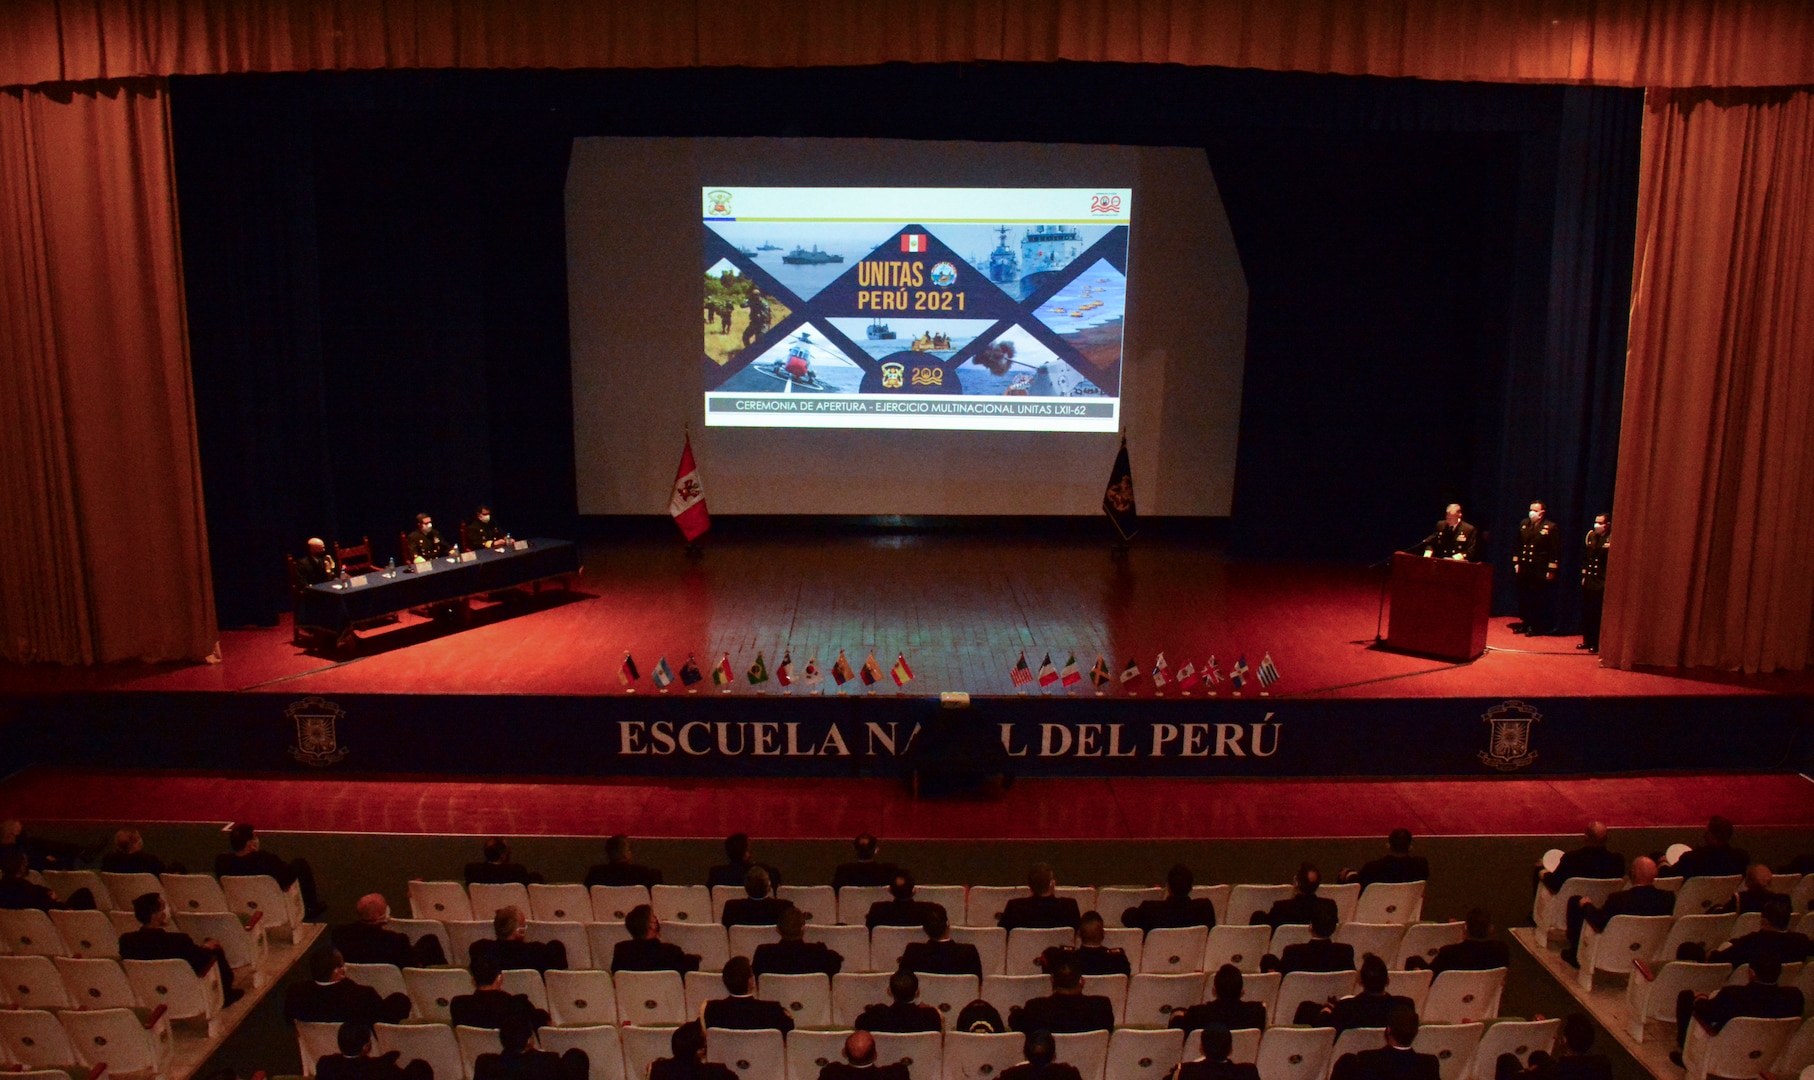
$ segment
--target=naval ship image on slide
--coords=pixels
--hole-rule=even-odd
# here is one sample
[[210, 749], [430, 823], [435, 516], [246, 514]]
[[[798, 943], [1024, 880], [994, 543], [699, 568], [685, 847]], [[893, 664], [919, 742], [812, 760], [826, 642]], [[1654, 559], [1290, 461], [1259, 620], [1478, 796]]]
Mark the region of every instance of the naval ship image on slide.
[[822, 251], [816, 243], [810, 251], [804, 248], [798, 247], [781, 258], [784, 263], [799, 265], [816, 265], [834, 263], [843, 263], [844, 255]]
[[1078, 231], [1074, 226], [1040, 225], [1029, 230], [1023, 235], [1020, 245], [1020, 298], [1025, 300], [1040, 290], [1048, 281], [1081, 253], [1082, 245]]

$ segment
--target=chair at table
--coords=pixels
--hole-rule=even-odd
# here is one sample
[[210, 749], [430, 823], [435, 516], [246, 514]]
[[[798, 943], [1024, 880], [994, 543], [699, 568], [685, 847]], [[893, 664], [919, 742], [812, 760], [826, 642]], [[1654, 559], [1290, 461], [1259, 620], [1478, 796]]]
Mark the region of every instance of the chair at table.
[[365, 536], [358, 545], [342, 546], [337, 540], [332, 545], [335, 558], [343, 570], [350, 575], [356, 575], [372, 572], [378, 569], [373, 559], [372, 548], [369, 536]]

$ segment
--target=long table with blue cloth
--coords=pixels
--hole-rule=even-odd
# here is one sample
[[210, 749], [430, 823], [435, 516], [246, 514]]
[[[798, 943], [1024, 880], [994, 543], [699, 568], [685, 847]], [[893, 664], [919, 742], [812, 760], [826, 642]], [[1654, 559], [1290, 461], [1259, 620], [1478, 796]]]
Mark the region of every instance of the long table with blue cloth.
[[518, 542], [510, 549], [481, 549], [389, 571], [375, 571], [344, 581], [311, 585], [298, 596], [295, 617], [298, 626], [344, 634], [359, 623], [414, 608], [433, 605], [577, 574], [580, 568], [578, 548], [572, 541], [538, 538]]

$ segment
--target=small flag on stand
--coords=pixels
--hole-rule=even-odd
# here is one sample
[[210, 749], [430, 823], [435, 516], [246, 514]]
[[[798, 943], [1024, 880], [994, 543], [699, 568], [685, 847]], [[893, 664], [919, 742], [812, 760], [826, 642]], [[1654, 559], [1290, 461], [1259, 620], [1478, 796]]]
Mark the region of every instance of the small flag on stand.
[[845, 655], [844, 650], [841, 649], [832, 669], [832, 675], [835, 682], [840, 687], [855, 677], [855, 674]]
[[809, 658], [803, 673], [802, 684], [814, 687], [813, 693], [820, 693], [824, 677], [823, 671], [818, 667], [816, 654]]
[[769, 675], [763, 654], [760, 650], [754, 663], [747, 669], [746, 676], [750, 684], [758, 686], [769, 682]]
[[906, 660], [903, 653], [898, 653], [896, 661], [891, 670], [891, 675], [898, 688], [913, 680], [914, 675], [911, 668]]
[[1105, 658], [1100, 654], [1089, 674], [1090, 680], [1099, 693], [1103, 687], [1111, 681], [1112, 675], [1106, 664]]
[[1230, 671], [1229, 677], [1234, 692], [1239, 693], [1243, 689], [1249, 670], [1243, 654], [1237, 661]]
[[683, 451], [670, 499], [669, 511], [687, 542], [691, 543], [710, 529], [710, 520], [700, 475], [696, 466], [688, 435], [683, 445]]
[[1138, 523], [1133, 484], [1126, 441], [1123, 435], [1118, 454], [1113, 465], [1103, 499], [1103, 509], [1124, 541], [1131, 540], [1137, 531]]
[[1128, 686], [1142, 674], [1136, 659], [1130, 658], [1119, 677], [1120, 682], [1124, 687]]
[[659, 660], [652, 673], [652, 680], [660, 689], [665, 690], [673, 682], [675, 677], [664, 655]]
[[791, 659], [791, 648], [784, 653], [783, 659], [776, 669], [776, 681], [784, 688], [790, 687], [794, 680], [793, 673], [793, 667]]
[[1224, 676], [1221, 671], [1216, 657], [1212, 654], [1207, 662], [1205, 667], [1204, 678], [1206, 685], [1213, 687], [1224, 680]]
[[1194, 665], [1187, 660], [1177, 671], [1175, 676], [1176, 682], [1180, 689], [1188, 689], [1196, 685], [1198, 681], [1198, 676]]
[[733, 681], [734, 674], [726, 652], [712, 671], [712, 680], [714, 684], [726, 688], [726, 692]]
[[1152, 680], [1156, 689], [1164, 688], [1168, 681], [1167, 670], [1168, 664], [1162, 652], [1155, 659], [1151, 674]]
[[860, 672], [860, 677], [865, 686], [871, 687], [882, 678], [882, 672], [872, 649], [868, 654]]
[[1011, 672], [1011, 680], [1014, 686], [1018, 688], [1023, 687], [1030, 683], [1034, 677], [1023, 650], [1020, 654], [1017, 662]]
[[682, 683], [690, 688], [703, 680], [703, 675], [693, 655], [689, 654], [679, 673], [679, 677]]
[[1263, 657], [1257, 672], [1258, 677], [1263, 689], [1268, 689], [1279, 680], [1280, 675], [1268, 652]]
[[1063, 686], [1068, 689], [1081, 681], [1081, 677], [1074, 654], [1068, 654], [1067, 661], [1060, 673], [1060, 680]]
[[1045, 656], [1038, 670], [1038, 681], [1041, 687], [1047, 687], [1058, 681], [1059, 675], [1049, 652]]
[[627, 686], [640, 678], [640, 673], [630, 653], [627, 651], [618, 673], [620, 683]]

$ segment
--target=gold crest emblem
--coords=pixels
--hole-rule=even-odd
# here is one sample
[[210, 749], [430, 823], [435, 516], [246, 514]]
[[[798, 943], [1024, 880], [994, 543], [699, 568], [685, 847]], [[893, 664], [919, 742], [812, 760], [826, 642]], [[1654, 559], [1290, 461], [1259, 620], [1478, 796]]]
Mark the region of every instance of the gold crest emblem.
[[714, 216], [728, 216], [731, 212], [730, 205], [732, 197], [730, 192], [719, 189], [707, 192], [706, 196], [709, 203], [709, 213]]
[[934, 367], [917, 367], [912, 372], [911, 381], [913, 385], [942, 386], [943, 376], [943, 369]]
[[1510, 700], [1487, 711], [1481, 719], [1490, 725], [1489, 750], [1477, 753], [1481, 762], [1503, 772], [1516, 770], [1532, 763], [1539, 755], [1530, 747], [1533, 725], [1542, 719], [1541, 714], [1534, 708], [1521, 701]]
[[318, 697], [309, 697], [291, 704], [285, 711], [285, 715], [296, 723], [296, 744], [289, 748], [290, 756], [304, 764], [319, 767], [333, 764], [344, 758], [349, 751], [337, 743], [337, 722], [344, 717], [345, 711], [338, 705]]
[[905, 371], [904, 365], [897, 362], [889, 362], [883, 364], [881, 368], [882, 376], [882, 386], [886, 389], [898, 389], [903, 386]]

